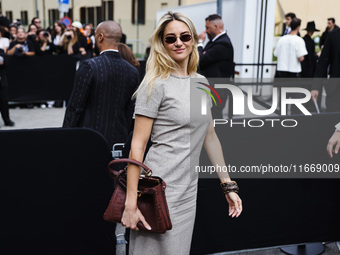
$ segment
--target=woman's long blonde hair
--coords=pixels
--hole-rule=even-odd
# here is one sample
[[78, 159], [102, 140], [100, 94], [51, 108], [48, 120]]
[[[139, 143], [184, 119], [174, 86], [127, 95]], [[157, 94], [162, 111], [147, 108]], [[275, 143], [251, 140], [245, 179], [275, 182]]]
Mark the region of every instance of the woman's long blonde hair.
[[146, 65], [146, 73], [144, 78], [139, 87], [133, 96], [135, 97], [138, 93], [141, 87], [145, 83], [149, 88], [148, 94], [150, 97], [156, 78], [168, 78], [173, 70], [177, 68], [178, 64], [169, 56], [164, 46], [163, 41], [164, 31], [168, 23], [175, 20], [183, 22], [189, 27], [193, 42], [192, 51], [189, 57], [188, 67], [188, 71], [189, 75], [196, 73], [199, 60], [199, 55], [197, 49], [198, 40], [198, 36], [194, 25], [190, 19], [186, 16], [180, 13], [173, 13], [170, 11], [162, 16], [156, 28], [151, 36], [150, 41], [151, 48], [150, 53]]

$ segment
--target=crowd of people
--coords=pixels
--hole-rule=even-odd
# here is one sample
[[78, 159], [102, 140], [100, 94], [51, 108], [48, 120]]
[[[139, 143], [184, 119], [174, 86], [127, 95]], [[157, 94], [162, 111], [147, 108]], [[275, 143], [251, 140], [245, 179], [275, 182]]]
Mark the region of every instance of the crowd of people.
[[79, 21], [74, 21], [71, 26], [68, 27], [60, 21], [55, 21], [52, 27], [44, 28], [41, 25], [41, 20], [37, 17], [32, 19], [31, 23], [28, 27], [27, 31], [21, 26], [20, 22], [16, 22], [9, 25], [9, 27], [1, 27], [0, 30], [1, 35], [0, 44], [0, 48], [4, 50], [9, 55], [20, 56], [27, 55], [25, 56], [42, 55], [56, 55], [65, 54], [74, 56], [76, 59], [81, 60], [93, 57], [94, 55], [94, 31], [93, 24], [86, 24], [84, 27]]
[[[234, 78], [234, 50], [230, 38], [224, 30], [224, 26], [221, 16], [214, 14], [208, 16], [205, 20], [205, 30], [198, 34], [192, 21], [184, 14], [167, 12], [160, 20], [151, 37], [145, 78], [140, 83], [138, 71], [139, 64], [128, 47], [119, 41], [124, 38], [120, 25], [113, 21], [104, 21], [94, 30], [92, 24], [83, 25], [75, 20], [69, 28], [56, 21], [51, 29], [42, 29], [40, 18], [34, 18], [26, 31], [20, 25], [10, 26], [0, 30], [0, 44], [4, 55], [25, 56], [52, 54], [68, 54], [82, 61], [76, 73], [73, 91], [67, 106], [63, 126], [64, 128], [85, 127], [96, 130], [105, 137], [110, 147], [119, 142], [125, 142], [132, 132], [130, 158], [144, 163], [154, 170], [154, 174], [163, 178], [167, 184], [167, 198], [173, 229], [162, 235], [139, 231], [137, 223], [142, 222], [147, 229], [152, 230], [137, 206], [137, 192], [140, 169], [130, 163], [127, 168], [127, 194], [121, 224], [130, 230], [130, 254], [152, 254], [156, 250], [166, 254], [189, 254], [195, 218], [198, 174], [192, 174], [190, 164], [198, 165], [201, 150], [204, 145], [212, 165], [226, 166], [220, 142], [214, 130], [213, 118], [223, 118], [222, 112], [226, 98], [222, 98], [221, 108], [214, 108], [210, 100], [211, 111], [204, 115], [197, 113], [191, 116], [189, 96], [190, 92], [190, 78], [200, 78], [207, 84], [209, 78]], [[314, 62], [313, 70], [306, 72], [311, 77], [322, 76], [329, 65], [333, 65], [329, 57], [340, 35], [332, 32], [328, 32], [319, 60], [315, 52], [315, 47], [307, 46], [315, 29], [315, 22], [309, 22], [306, 29], [308, 34], [302, 39], [299, 35], [301, 20], [291, 13], [286, 15], [286, 27], [283, 37], [279, 40], [274, 53], [278, 57], [277, 77], [283, 78], [300, 77], [303, 69], [301, 65], [304, 61]], [[229, 206], [229, 217], [239, 217], [242, 211], [242, 202], [239, 196], [237, 183], [231, 180], [228, 174], [219, 173], [222, 191]], [[135, 113], [133, 131], [131, 127], [133, 112]], [[150, 136], [152, 143], [146, 152]], [[337, 72], [329, 74], [337, 78]], [[194, 135], [194, 139], [190, 140], [190, 132]], [[207, 36], [210, 41], [204, 45]], [[332, 30], [340, 31], [333, 26]]]
[[[327, 26], [320, 39], [319, 45], [320, 51], [315, 53], [315, 43], [312, 37], [314, 33], [321, 30], [316, 29], [315, 22], [311, 21], [307, 23], [306, 34], [302, 39], [299, 33], [301, 22], [294, 13], [287, 13], [285, 16], [286, 19], [284, 31], [275, 48], [274, 54], [277, 58], [277, 63], [276, 78], [332, 78], [323, 82], [317, 81], [309, 85], [302, 86], [311, 91], [311, 99], [306, 105], [310, 110], [315, 107], [317, 111], [320, 106], [323, 87], [326, 92], [326, 112], [340, 112], [340, 86], [336, 79], [331, 79], [340, 77], [340, 47], [340, 29], [335, 23], [335, 18], [327, 18]], [[340, 122], [335, 127], [335, 131], [328, 142], [327, 149], [328, 154], [332, 158], [334, 154], [338, 154], [340, 146]], [[297, 113], [297, 109], [292, 109], [292, 113]], [[291, 97], [299, 96], [295, 94]]]
[[[69, 55], [78, 61], [83, 61], [99, 55], [99, 51], [95, 46], [94, 27], [91, 23], [83, 25], [78, 21], [72, 22], [70, 26], [66, 26], [62, 21], [55, 21], [52, 26], [45, 28], [42, 27], [42, 22], [38, 17], [34, 17], [26, 30], [21, 24], [20, 20], [15, 20], [10, 24], [9, 20], [5, 17], [1, 15], [0, 28], [0, 59], [0, 65], [2, 70], [1, 75], [2, 81], [0, 85], [1, 92], [0, 95], [0, 108], [2, 117], [6, 126], [14, 126], [15, 123], [9, 118], [8, 93], [7, 88], [8, 87], [5, 70], [7, 65], [7, 59], [12, 56], [17, 57], [43, 56], [48, 55]], [[120, 48], [123, 57], [139, 70], [139, 64], [129, 47], [125, 44], [126, 40], [126, 36], [122, 37]], [[50, 102], [30, 103], [25, 103], [15, 104], [23, 108], [32, 108], [36, 106], [43, 108], [48, 107], [63, 107], [63, 101], [48, 101]]]
[[[334, 18], [328, 18], [327, 22], [327, 26], [320, 39], [319, 45], [320, 51], [316, 52], [315, 42], [312, 37], [314, 33], [320, 31], [316, 26], [314, 21], [310, 21], [304, 29], [307, 34], [301, 39], [300, 32], [301, 20], [297, 18], [294, 13], [287, 13], [285, 16], [286, 19], [284, 31], [275, 48], [274, 54], [277, 58], [277, 63], [276, 78], [315, 78], [340, 77], [335, 72], [337, 64], [337, 59], [331, 56], [337, 56], [335, 44], [340, 42], [340, 38], [336, 35], [339, 31]], [[340, 94], [340, 88], [331, 88], [334, 86], [325, 86], [327, 94], [326, 101], [326, 111], [331, 112], [340, 111], [340, 106], [339, 102]], [[317, 97], [322, 91], [322, 84], [312, 84], [305, 87], [310, 90], [312, 95], [312, 100], [306, 105], [311, 111], [317, 111], [321, 104], [321, 97]], [[331, 36], [333, 39], [326, 39]], [[291, 113], [299, 113], [294, 111]]]

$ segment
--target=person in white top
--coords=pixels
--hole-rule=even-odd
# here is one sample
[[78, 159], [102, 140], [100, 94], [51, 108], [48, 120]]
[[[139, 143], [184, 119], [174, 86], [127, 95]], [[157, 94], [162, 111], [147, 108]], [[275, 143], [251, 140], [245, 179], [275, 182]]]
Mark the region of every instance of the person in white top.
[[301, 37], [297, 36], [299, 32], [301, 21], [300, 19], [295, 18], [290, 22], [291, 31], [289, 34], [280, 38], [275, 49], [274, 54], [277, 58], [277, 71], [276, 76], [277, 78], [300, 77], [301, 70], [301, 63], [304, 59], [304, 56], [308, 54], [304, 41]]
[[52, 36], [53, 44], [56, 46], [58, 46], [58, 44], [62, 34], [63, 34], [65, 30], [64, 26], [61, 22], [57, 21], [56, 22], [55, 21], [53, 25]]
[[[275, 78], [297, 78], [301, 77], [301, 62], [304, 60], [304, 56], [308, 54], [305, 44], [304, 40], [300, 37], [298, 35], [301, 23], [301, 19], [293, 18], [290, 24], [291, 32], [287, 35], [280, 38], [277, 44], [275, 49], [274, 54], [277, 58], [277, 68]], [[287, 112], [290, 112], [290, 114], [301, 114], [301, 110], [293, 104], [290, 108], [287, 108]], [[296, 84], [295, 79], [288, 82], [288, 80], [285, 81], [285, 87], [296, 87], [300, 86]], [[298, 93], [289, 93], [289, 98], [300, 98], [302, 94]]]
[[3, 51], [6, 52], [8, 48], [10, 43], [8, 38], [4, 37], [3, 36], [4, 32], [5, 32], [3, 28], [0, 27], [0, 49], [1, 49], [5, 50]]

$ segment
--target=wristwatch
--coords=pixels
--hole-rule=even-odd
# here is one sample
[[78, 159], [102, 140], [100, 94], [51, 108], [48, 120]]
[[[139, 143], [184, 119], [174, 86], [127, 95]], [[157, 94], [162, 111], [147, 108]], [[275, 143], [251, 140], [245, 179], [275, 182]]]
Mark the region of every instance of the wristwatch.
[[336, 125], [335, 126], [335, 131], [336, 131], [340, 132], [340, 122]]

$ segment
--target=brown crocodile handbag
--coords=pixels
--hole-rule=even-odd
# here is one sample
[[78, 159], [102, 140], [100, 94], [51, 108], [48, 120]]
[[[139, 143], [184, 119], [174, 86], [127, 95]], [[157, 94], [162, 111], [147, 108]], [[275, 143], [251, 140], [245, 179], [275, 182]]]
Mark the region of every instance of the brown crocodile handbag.
[[120, 223], [125, 206], [127, 182], [126, 171], [125, 169], [117, 171], [113, 169], [113, 165], [117, 163], [131, 163], [142, 167], [146, 173], [146, 175], [141, 175], [139, 180], [138, 191], [137, 206], [151, 227], [151, 230], [147, 230], [141, 222], [138, 222], [137, 227], [142, 230], [159, 233], [164, 233], [172, 228], [169, 212], [165, 195], [166, 184], [160, 177], [152, 176], [152, 170], [138, 161], [130, 159], [118, 159], [110, 162], [108, 166], [108, 169], [112, 177], [117, 180], [117, 185], [114, 191], [108, 206], [103, 217], [105, 221]]

